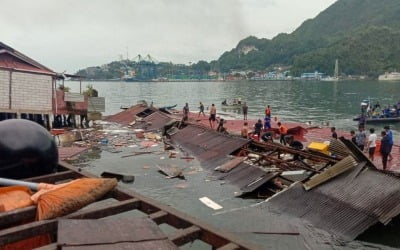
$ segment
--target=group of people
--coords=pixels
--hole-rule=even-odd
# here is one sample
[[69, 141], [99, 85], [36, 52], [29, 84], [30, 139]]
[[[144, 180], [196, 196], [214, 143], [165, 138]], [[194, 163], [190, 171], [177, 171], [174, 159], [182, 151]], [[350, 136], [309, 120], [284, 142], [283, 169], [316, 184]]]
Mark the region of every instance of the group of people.
[[[220, 132], [226, 132], [226, 128], [224, 126], [224, 119], [221, 118], [219, 121], [217, 121], [216, 114], [217, 112], [215, 104], [212, 104], [210, 108], [209, 119], [210, 126], [213, 130], [214, 129], [215, 123], [218, 122], [218, 123], [217, 131]], [[185, 103], [185, 105], [182, 110], [183, 116], [181, 124], [183, 124], [188, 120], [189, 116], [189, 107], [188, 103]], [[199, 102], [199, 111], [198, 116], [199, 118], [202, 114], [205, 118], [206, 115], [204, 111], [205, 109], [204, 104], [201, 102]]]
[[386, 105], [388, 106], [382, 108], [379, 102], [372, 106], [368, 103], [364, 103], [366, 104], [361, 106], [361, 117], [374, 117], [385, 118], [396, 117], [400, 116], [400, 100], [397, 104], [391, 105]]
[[[377, 145], [378, 136], [377, 135], [374, 128], [369, 128], [369, 133], [368, 137], [364, 127], [364, 126], [359, 126], [357, 133], [353, 130], [350, 131], [351, 141], [362, 151], [368, 154], [369, 159], [374, 162], [374, 157]], [[386, 170], [387, 166], [387, 162], [392, 160], [391, 151], [394, 143], [393, 140], [393, 134], [389, 126], [385, 126], [383, 131], [381, 131], [381, 142], [379, 151], [382, 157], [382, 161], [383, 169]], [[332, 134], [332, 138], [337, 139], [337, 135], [335, 127], [332, 127], [331, 130]]]

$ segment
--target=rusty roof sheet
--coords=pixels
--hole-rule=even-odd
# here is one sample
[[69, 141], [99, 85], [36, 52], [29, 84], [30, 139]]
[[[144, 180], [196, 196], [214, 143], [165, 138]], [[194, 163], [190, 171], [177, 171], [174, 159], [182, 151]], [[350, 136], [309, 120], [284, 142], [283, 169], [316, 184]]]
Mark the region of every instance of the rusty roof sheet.
[[[196, 125], [188, 125], [188, 126], [179, 131], [171, 136], [174, 143], [178, 144], [190, 153], [197, 157], [203, 163], [216, 161], [222, 158], [228, 160], [226, 156], [232, 153], [248, 143], [248, 140], [242, 138], [224, 134], [215, 131], [208, 128]], [[215, 168], [218, 165], [212, 164]]]
[[158, 111], [152, 113], [141, 120], [139, 121], [137, 120], [135, 125], [133, 127], [137, 129], [143, 129], [146, 131], [156, 131], [161, 129], [168, 123], [173, 120], [173, 119], [164, 114], [164, 113]]
[[67, 249], [154, 249], [177, 249], [162, 231], [160, 230], [155, 222], [147, 218], [124, 218], [112, 219], [108, 218], [103, 220], [73, 220], [63, 219], [59, 221], [58, 230], [58, 238], [57, 242], [59, 246], [67, 247]]
[[113, 115], [111, 115], [104, 119], [106, 121], [119, 123], [126, 126], [136, 120], [136, 114], [137, 114], [147, 109], [147, 106], [141, 104], [137, 104], [125, 110]]
[[305, 219], [310, 222], [316, 227], [323, 229], [345, 240], [353, 240], [371, 226], [379, 222], [386, 224], [394, 217], [400, 214], [400, 182], [399, 178], [385, 174], [375, 170], [368, 169], [364, 169], [362, 163], [360, 165], [328, 182], [309, 191], [305, 191], [301, 183], [297, 183], [293, 185], [286, 190], [271, 198], [267, 205], [280, 213], [287, 213]]
[[225, 173], [215, 174], [213, 175], [216, 176], [221, 180], [226, 180], [230, 183], [240, 188], [242, 192], [246, 193], [248, 192], [252, 192], [278, 175], [280, 173], [270, 173], [263, 170], [258, 167], [250, 165], [245, 163], [242, 163], [229, 172]]

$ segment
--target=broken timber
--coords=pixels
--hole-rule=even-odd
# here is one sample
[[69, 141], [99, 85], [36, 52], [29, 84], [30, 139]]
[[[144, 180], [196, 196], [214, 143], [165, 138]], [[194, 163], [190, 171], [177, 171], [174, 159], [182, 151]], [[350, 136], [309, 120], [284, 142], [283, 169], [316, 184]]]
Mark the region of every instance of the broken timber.
[[[113, 204], [101, 205], [81, 210], [63, 217], [66, 219], [97, 219], [118, 214], [129, 211], [136, 210], [143, 212], [158, 225], [163, 224], [167, 224], [177, 229], [167, 237], [177, 246], [182, 246], [194, 240], [200, 240], [210, 245], [215, 249], [225, 248], [234, 249], [259, 249], [254, 245], [243, 241], [230, 233], [224, 232], [187, 215], [159, 202], [141, 195], [133, 191], [116, 188], [103, 198], [112, 198], [116, 200]], [[57, 238], [58, 219], [38, 221], [33, 221], [36, 213], [36, 207], [31, 206], [13, 211], [0, 213], [0, 246], [15, 242], [35, 236], [45, 234], [50, 234], [53, 241]], [[85, 177], [97, 177], [84, 171], [80, 172], [75, 171], [73, 166], [63, 162], [58, 165], [60, 172], [40, 177], [31, 178], [30, 180], [52, 183]], [[42, 247], [42, 249], [57, 249], [57, 244], [53, 242], [49, 245]], [[27, 220], [34, 222], [25, 223]]]

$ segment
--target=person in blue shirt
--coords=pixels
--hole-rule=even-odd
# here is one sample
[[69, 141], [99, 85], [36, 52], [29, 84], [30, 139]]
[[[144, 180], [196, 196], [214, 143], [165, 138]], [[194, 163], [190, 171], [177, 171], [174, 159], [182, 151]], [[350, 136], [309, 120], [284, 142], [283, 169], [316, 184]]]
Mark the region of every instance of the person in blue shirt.
[[268, 130], [271, 129], [271, 120], [270, 116], [265, 116], [264, 121], [264, 130]]
[[388, 157], [388, 161], [391, 161], [393, 157], [392, 158], [391, 151], [394, 143], [393, 138], [393, 134], [389, 126], [385, 126], [384, 128], [387, 136], [388, 136], [389, 148], [390, 146]]

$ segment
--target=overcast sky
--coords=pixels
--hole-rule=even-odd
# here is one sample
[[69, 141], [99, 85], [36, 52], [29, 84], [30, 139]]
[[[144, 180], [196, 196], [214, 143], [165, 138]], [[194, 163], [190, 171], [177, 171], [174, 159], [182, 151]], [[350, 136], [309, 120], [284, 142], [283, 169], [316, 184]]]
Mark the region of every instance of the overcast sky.
[[0, 0], [0, 41], [5, 43], [57, 72], [75, 73], [78, 69], [105, 64], [118, 59], [122, 53], [125, 59], [128, 51], [130, 60], [139, 54], [144, 56], [149, 54], [159, 61], [187, 64], [201, 60], [211, 61], [218, 58], [222, 53], [235, 47], [240, 40], [250, 35], [254, 35], [260, 38], [272, 38], [280, 33], [292, 33], [305, 19], [313, 18], [337, 0], [111, 0]]

